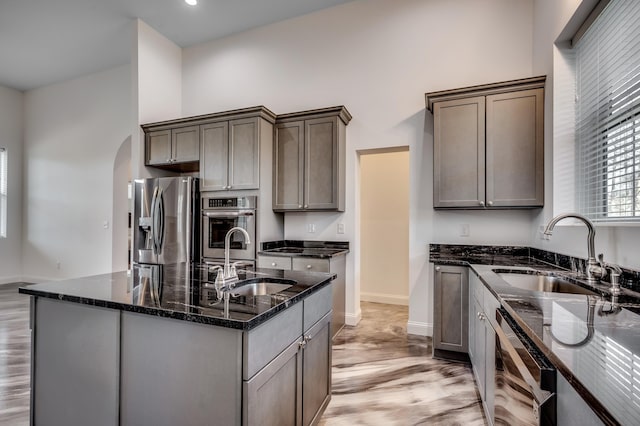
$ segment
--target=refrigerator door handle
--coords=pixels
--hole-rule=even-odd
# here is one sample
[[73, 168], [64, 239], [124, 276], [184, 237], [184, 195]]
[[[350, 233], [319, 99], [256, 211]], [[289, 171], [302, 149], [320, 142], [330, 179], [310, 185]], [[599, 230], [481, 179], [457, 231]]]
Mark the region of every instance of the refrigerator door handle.
[[157, 254], [157, 243], [156, 230], [158, 225], [157, 222], [157, 201], [158, 187], [155, 187], [153, 192], [151, 204], [151, 209], [150, 213], [151, 219], [151, 227], [150, 231], [151, 235], [152, 249], [154, 255]]
[[156, 234], [157, 242], [157, 253], [161, 254], [163, 248], [164, 240], [165, 211], [164, 200], [163, 192], [161, 187], [159, 187], [157, 201], [158, 231]]

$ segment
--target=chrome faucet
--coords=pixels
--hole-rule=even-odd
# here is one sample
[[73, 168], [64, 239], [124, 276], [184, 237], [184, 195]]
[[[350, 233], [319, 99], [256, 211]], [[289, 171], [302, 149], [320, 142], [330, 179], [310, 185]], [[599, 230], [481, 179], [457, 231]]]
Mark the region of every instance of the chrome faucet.
[[566, 218], [574, 218], [583, 222], [588, 227], [588, 255], [586, 277], [587, 281], [592, 284], [597, 282], [606, 275], [606, 269], [596, 260], [595, 253], [595, 228], [592, 222], [584, 216], [576, 213], [564, 213], [556, 216], [548, 223], [544, 231], [544, 235], [550, 237], [557, 222]]
[[251, 244], [250, 237], [246, 230], [240, 227], [234, 227], [228, 231], [225, 237], [225, 261], [224, 266], [218, 273], [215, 283], [216, 289], [220, 290], [224, 289], [229, 290], [233, 289], [238, 278], [235, 264], [230, 264], [230, 243], [231, 237], [234, 232], [239, 231], [244, 234], [245, 242], [247, 244]]

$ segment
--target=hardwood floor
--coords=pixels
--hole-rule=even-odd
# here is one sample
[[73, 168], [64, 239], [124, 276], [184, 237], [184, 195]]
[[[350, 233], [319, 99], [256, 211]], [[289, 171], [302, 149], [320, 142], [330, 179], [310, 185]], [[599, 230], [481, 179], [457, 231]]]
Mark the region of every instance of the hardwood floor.
[[29, 324], [29, 297], [18, 293], [18, 287], [25, 285], [21, 283], [0, 285], [0, 425], [20, 426], [29, 424], [30, 384], [30, 350], [31, 346]]
[[[431, 339], [406, 335], [407, 307], [362, 302], [362, 320], [357, 327], [345, 327], [335, 340], [332, 354], [333, 368], [333, 391], [332, 400], [320, 422], [322, 426], [350, 425], [486, 425], [470, 369], [466, 365], [431, 359]], [[20, 426], [29, 424], [30, 375], [29, 297], [19, 294], [17, 290], [23, 283], [0, 285], [0, 425]]]
[[332, 354], [332, 399], [319, 424], [324, 426], [345, 425], [486, 425], [481, 405], [470, 367], [463, 364], [437, 360], [431, 358], [431, 338], [407, 335], [406, 326], [408, 315], [407, 307], [401, 306], [361, 302], [362, 320], [356, 327], [345, 327], [335, 339]]

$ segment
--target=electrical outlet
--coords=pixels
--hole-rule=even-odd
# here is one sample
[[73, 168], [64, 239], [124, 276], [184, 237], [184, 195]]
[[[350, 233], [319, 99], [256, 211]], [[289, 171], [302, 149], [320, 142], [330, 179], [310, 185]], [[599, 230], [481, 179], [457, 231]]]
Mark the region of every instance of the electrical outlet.
[[338, 223], [337, 228], [337, 233], [340, 234], [344, 234], [345, 232], [345, 228], [344, 223]]
[[308, 224], [308, 232], [311, 233], [315, 233], [316, 229], [315, 224]]
[[469, 237], [470, 233], [470, 228], [469, 224], [462, 224], [460, 230], [460, 236], [463, 237]]
[[108, 229], [109, 227], [109, 221], [104, 221], [103, 223], [103, 227], [104, 229]]

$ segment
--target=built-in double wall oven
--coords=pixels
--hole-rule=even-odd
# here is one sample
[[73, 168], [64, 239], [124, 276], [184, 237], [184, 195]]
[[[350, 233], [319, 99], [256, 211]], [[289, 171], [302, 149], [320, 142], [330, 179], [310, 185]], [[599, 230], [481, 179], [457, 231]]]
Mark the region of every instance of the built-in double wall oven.
[[202, 246], [201, 254], [203, 263], [220, 264], [225, 260], [225, 238], [229, 230], [235, 227], [240, 227], [246, 230], [250, 237], [252, 244], [247, 244], [244, 235], [239, 232], [232, 233], [230, 241], [230, 260], [234, 262], [241, 262], [241, 266], [254, 267], [256, 257], [256, 218], [257, 196], [246, 196], [218, 198], [202, 196], [202, 220], [201, 224], [202, 234], [201, 242]]

